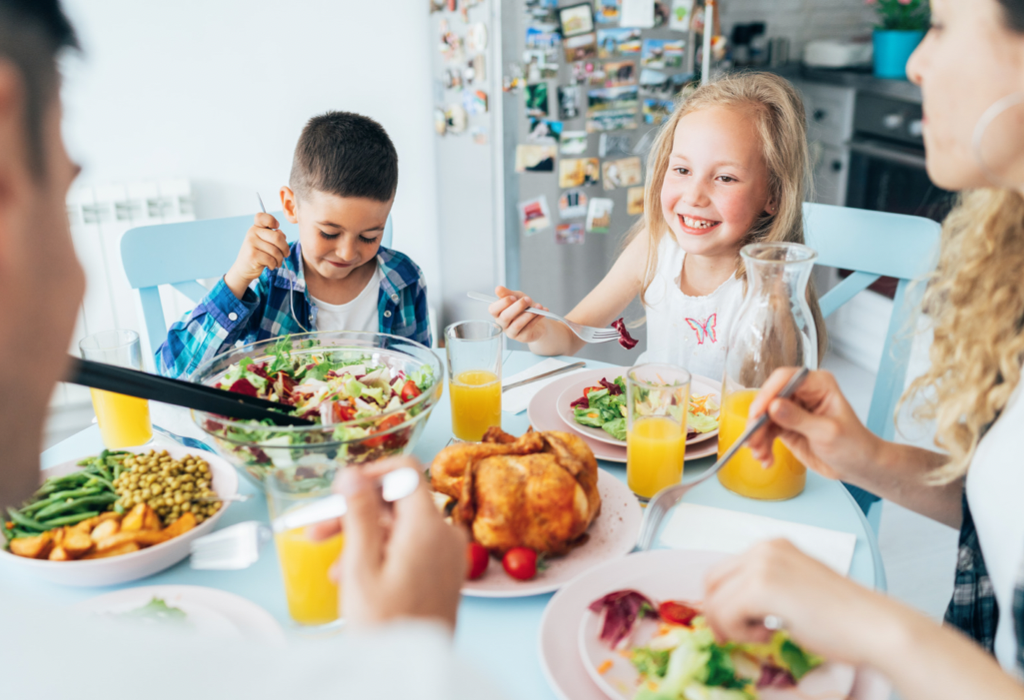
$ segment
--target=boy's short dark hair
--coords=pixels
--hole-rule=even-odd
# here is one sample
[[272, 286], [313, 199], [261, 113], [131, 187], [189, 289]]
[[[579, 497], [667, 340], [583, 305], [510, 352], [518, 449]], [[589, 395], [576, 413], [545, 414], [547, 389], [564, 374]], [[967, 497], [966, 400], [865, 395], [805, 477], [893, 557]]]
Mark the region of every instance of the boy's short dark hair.
[[398, 177], [398, 159], [396, 149], [382, 126], [368, 117], [348, 112], [331, 111], [314, 117], [304, 127], [295, 150], [289, 185], [300, 196], [314, 190], [345, 197], [359, 197], [384, 202], [390, 201], [396, 192]]
[[24, 81], [26, 98], [25, 119], [31, 168], [37, 176], [42, 176], [44, 170], [43, 125], [46, 109], [57, 96], [59, 83], [56, 55], [64, 48], [77, 48], [78, 44], [73, 28], [64, 14], [58, 0], [0, 0], [0, 59], [12, 62]]

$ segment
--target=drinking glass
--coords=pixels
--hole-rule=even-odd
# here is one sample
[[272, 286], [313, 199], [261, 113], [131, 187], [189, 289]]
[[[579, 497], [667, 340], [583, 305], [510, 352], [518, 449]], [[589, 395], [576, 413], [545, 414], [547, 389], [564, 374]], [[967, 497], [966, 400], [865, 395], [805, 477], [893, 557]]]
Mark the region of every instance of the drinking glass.
[[627, 442], [627, 485], [642, 502], [646, 502], [664, 488], [679, 483], [683, 472], [687, 434], [686, 417], [690, 390], [691, 376], [686, 370], [672, 365], [652, 363], [632, 367], [626, 374]]
[[[814, 320], [806, 299], [807, 285], [817, 254], [808, 247], [793, 243], [749, 244], [740, 250], [747, 272], [748, 286], [743, 302], [729, 330], [723, 382], [718, 454], [722, 455], [745, 430], [750, 406], [759, 389], [776, 368], [787, 366], [802, 366], [817, 369], [817, 337]], [[764, 500], [785, 500], [796, 496], [804, 490], [807, 468], [777, 439], [772, 446], [774, 465], [766, 470], [755, 458], [748, 447], [741, 448], [719, 472], [718, 477], [723, 486], [745, 497]]]
[[489, 427], [501, 425], [501, 373], [503, 338], [501, 327], [492, 321], [475, 320], [455, 323], [446, 328], [445, 334], [453, 435], [460, 440], [476, 442], [481, 440]]
[[[104, 445], [108, 449], [118, 449], [142, 445], [150, 441], [153, 436], [148, 403], [145, 399], [138, 398], [96, 389], [90, 389], [94, 409]], [[136, 332], [129, 330], [107, 330], [88, 336], [79, 342], [79, 350], [83, 359], [142, 370], [140, 338]]]
[[[344, 533], [339, 533], [325, 540], [313, 540], [309, 535], [306, 526], [273, 534], [281, 568], [289, 614], [297, 626], [313, 631], [337, 627], [342, 623], [339, 585], [331, 580], [329, 570], [339, 559], [344, 545]], [[268, 474], [264, 482], [271, 521], [292, 510], [305, 506], [331, 495], [331, 484], [338, 468], [334, 463], [276, 469]]]

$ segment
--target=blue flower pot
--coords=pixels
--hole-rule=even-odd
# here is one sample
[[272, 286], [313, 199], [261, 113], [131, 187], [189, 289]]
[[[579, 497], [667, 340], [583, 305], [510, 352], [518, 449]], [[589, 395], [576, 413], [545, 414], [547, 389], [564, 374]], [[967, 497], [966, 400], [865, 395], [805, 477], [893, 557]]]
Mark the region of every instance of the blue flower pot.
[[874, 66], [874, 75], [879, 78], [907, 80], [906, 65], [911, 55], [926, 34], [926, 30], [889, 30], [875, 29], [873, 36]]

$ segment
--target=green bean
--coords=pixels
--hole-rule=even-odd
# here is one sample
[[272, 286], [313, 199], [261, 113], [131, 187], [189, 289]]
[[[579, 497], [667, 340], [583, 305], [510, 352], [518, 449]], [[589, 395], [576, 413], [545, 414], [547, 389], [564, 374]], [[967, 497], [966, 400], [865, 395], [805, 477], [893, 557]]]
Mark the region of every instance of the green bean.
[[118, 497], [116, 493], [107, 493], [98, 495], [86, 496], [50, 505], [35, 514], [35, 518], [40, 522], [47, 521], [54, 516], [71, 511], [77, 508], [84, 506], [106, 505], [115, 501]]
[[36, 493], [36, 495], [45, 495], [62, 489], [73, 483], [85, 483], [91, 476], [81, 471], [61, 477], [55, 477], [47, 480], [43, 485]]
[[58, 492], [53, 494], [47, 498], [25, 506], [20, 509], [23, 515], [29, 515], [50, 505], [71, 499], [87, 496], [91, 496], [103, 493], [105, 489], [96, 486], [85, 488]]
[[93, 510], [77, 514], [64, 516], [47, 521], [46, 525], [47, 529], [57, 528], [66, 525], [72, 525], [82, 521], [99, 515], [100, 511]]
[[24, 528], [41, 532], [47, 530], [48, 526], [43, 524], [32, 518], [22, 515], [18, 510], [8, 507], [7, 510], [12, 520], [15, 524], [20, 525]]

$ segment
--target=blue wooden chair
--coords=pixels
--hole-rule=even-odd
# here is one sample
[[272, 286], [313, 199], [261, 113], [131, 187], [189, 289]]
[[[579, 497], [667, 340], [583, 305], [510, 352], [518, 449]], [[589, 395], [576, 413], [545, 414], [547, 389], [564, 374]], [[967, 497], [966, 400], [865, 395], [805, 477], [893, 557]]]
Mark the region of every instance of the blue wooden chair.
[[[153, 352], [166, 340], [167, 327], [159, 291], [160, 285], [170, 285], [197, 304], [209, 291], [196, 280], [222, 276], [235, 260], [245, 235], [253, 220], [251, 215], [139, 227], [128, 230], [121, 239], [122, 262], [131, 288], [139, 290], [147, 336]], [[282, 213], [274, 212], [289, 242], [298, 237], [298, 226], [287, 222]], [[389, 248], [392, 240], [392, 221], [389, 216], [381, 244]]]
[[[806, 243], [818, 252], [817, 264], [853, 270], [852, 274], [823, 296], [820, 301], [822, 312], [827, 317], [882, 276], [893, 277], [899, 280], [882, 356], [872, 396], [866, 427], [884, 439], [891, 440], [895, 433], [894, 412], [904, 388], [912, 340], [912, 320], [917, 310], [924, 285], [909, 286], [913, 280], [921, 278], [933, 269], [938, 258], [941, 224], [925, 218], [819, 204], [806, 203], [804, 207]], [[852, 486], [848, 487], [877, 533], [881, 509], [878, 497]]]

